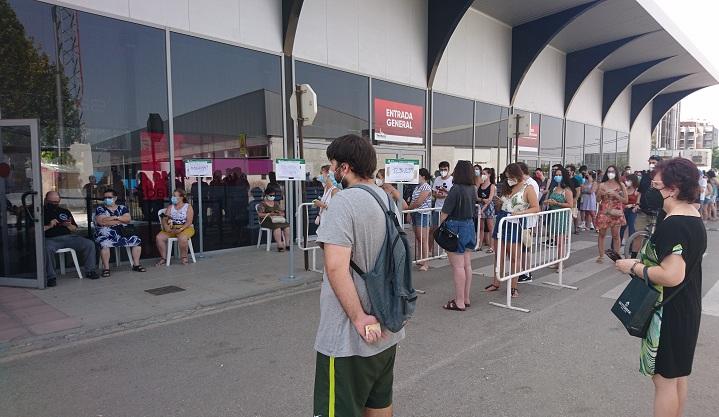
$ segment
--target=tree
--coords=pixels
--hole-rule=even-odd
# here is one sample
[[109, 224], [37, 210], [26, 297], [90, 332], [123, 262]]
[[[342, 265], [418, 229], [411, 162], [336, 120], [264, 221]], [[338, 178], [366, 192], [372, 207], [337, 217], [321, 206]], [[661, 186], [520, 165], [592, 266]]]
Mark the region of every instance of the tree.
[[712, 162], [711, 164], [712, 168], [719, 168], [719, 147], [715, 148], [713, 148], [712, 157]]

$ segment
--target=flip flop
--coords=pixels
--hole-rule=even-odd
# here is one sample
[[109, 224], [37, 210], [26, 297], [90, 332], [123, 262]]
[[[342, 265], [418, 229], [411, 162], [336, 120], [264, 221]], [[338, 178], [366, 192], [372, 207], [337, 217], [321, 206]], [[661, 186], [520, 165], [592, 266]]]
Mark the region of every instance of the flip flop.
[[485, 292], [492, 292], [496, 291], [500, 289], [500, 287], [494, 284], [487, 285], [484, 289]]

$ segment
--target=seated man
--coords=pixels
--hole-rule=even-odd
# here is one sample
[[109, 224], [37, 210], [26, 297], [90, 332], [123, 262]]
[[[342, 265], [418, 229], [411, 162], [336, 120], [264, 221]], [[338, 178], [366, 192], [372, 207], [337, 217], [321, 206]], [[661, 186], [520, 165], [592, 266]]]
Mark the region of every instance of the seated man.
[[54, 253], [59, 249], [68, 248], [74, 249], [84, 264], [85, 278], [94, 279], [100, 278], [95, 269], [96, 257], [95, 242], [72, 233], [77, 230], [77, 225], [71, 213], [66, 209], [59, 207], [60, 197], [56, 191], [49, 191], [45, 197], [44, 216], [45, 248], [46, 252], [45, 259], [45, 267], [48, 287], [54, 287], [56, 283], [56, 272], [54, 266], [54, 259], [58, 256]]

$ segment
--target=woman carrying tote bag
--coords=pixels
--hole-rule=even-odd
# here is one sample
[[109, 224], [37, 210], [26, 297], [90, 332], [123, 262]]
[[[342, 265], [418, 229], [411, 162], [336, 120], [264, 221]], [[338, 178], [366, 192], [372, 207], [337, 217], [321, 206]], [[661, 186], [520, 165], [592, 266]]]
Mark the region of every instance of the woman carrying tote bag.
[[693, 205], [699, 194], [698, 184], [699, 172], [693, 162], [683, 158], [661, 161], [655, 168], [651, 188], [642, 197], [662, 204], [667, 217], [657, 225], [655, 232], [640, 252], [640, 259], [617, 260], [616, 268], [624, 273], [630, 273], [637, 277], [647, 276], [649, 281], [659, 293], [658, 303], [666, 302], [654, 311], [645, 336], [642, 341], [640, 356], [640, 373], [651, 377], [655, 386], [654, 416], [682, 416], [687, 395], [687, 377], [692, 372], [693, 359], [698, 337], [701, 313], [702, 259], [707, 247], [706, 231], [700, 213]]
[[476, 247], [476, 235], [473, 222], [474, 208], [477, 198], [477, 189], [474, 183], [474, 172], [473, 165], [468, 161], [458, 161], [455, 167], [453, 175], [453, 185], [444, 203], [440, 217], [440, 222], [457, 236], [457, 251], [447, 252], [450, 263], [452, 267], [455, 292], [455, 298], [447, 302], [442, 308], [455, 311], [464, 311], [470, 304], [470, 293], [472, 278], [471, 255], [470, 250]]

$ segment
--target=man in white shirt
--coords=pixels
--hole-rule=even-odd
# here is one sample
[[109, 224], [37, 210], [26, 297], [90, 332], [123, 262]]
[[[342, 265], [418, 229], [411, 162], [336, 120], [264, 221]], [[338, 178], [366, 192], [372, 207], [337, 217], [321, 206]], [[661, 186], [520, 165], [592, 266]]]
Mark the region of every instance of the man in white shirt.
[[[523, 173], [525, 183], [531, 185], [539, 199], [540, 191], [539, 184], [530, 176], [528, 166], [523, 162], [518, 162], [518, 164]], [[521, 275], [518, 279], [518, 283], [528, 283], [533, 281], [532, 272]], [[537, 217], [526, 218], [525, 229], [533, 229], [537, 224]], [[524, 256], [524, 267], [528, 269], [530, 261], [529, 256]], [[528, 252], [532, 249], [523, 246], [523, 252]]]
[[434, 210], [432, 213], [432, 228], [439, 226], [439, 213], [449, 192], [453, 185], [453, 178], [450, 174], [450, 164], [446, 161], [441, 161], [439, 165], [440, 176], [435, 179], [432, 189], [432, 194], [435, 199], [434, 208], [440, 210]]

